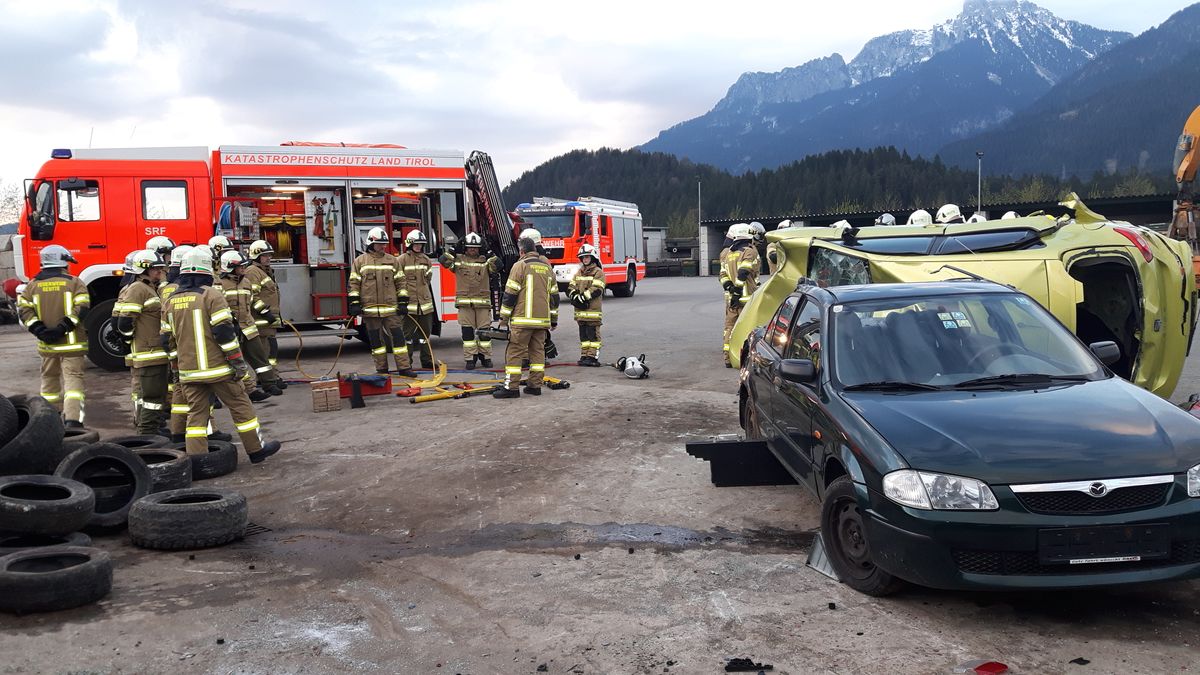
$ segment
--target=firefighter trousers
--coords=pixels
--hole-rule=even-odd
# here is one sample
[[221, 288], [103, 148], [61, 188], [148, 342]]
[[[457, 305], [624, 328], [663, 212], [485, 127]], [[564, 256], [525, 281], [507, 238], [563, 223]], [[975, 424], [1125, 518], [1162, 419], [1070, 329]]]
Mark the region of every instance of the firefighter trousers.
[[600, 324], [596, 323], [590, 323], [578, 322], [581, 351], [581, 357], [598, 357], [601, 345], [600, 330]]
[[260, 328], [259, 335], [263, 340], [268, 352], [268, 362], [278, 373], [278, 349], [277, 328], [272, 326]]
[[41, 396], [64, 414], [64, 420], [84, 422], [84, 406], [83, 355], [64, 356], [43, 354], [41, 368]]
[[480, 339], [475, 332], [481, 328], [485, 328], [491, 326], [491, 306], [467, 306], [458, 308], [458, 322], [461, 328], [462, 334], [464, 356], [467, 361], [471, 361], [474, 355], [481, 355], [485, 358], [491, 359], [492, 354], [491, 341]]
[[723, 343], [724, 363], [730, 366], [730, 346], [729, 342], [732, 330], [740, 315], [742, 307], [740, 306], [735, 309], [726, 304], [723, 338]]
[[423, 314], [419, 315], [411, 313], [402, 318], [404, 334], [409, 350], [415, 354], [419, 353], [422, 368], [433, 368], [433, 360], [431, 348], [428, 340], [431, 337], [433, 314]]
[[170, 413], [169, 430], [173, 437], [180, 436], [185, 434], [186, 424], [189, 408], [180, 382], [169, 383], [171, 404]]
[[209, 383], [183, 383], [177, 386], [182, 388], [188, 407], [185, 436], [187, 454], [203, 454], [208, 452], [208, 436], [211, 417], [211, 396], [215, 395], [228, 409], [244, 448], [249, 455], [263, 449], [259, 423], [252, 403], [249, 399], [242, 384], [232, 379]]
[[169, 367], [165, 364], [140, 367], [133, 370], [138, 380], [139, 389], [138, 393], [139, 401], [136, 420], [136, 427], [139, 434], [155, 435], [162, 427], [166, 418], [169, 405], [168, 400], [168, 383]]
[[244, 357], [254, 373], [254, 380], [261, 384], [266, 385], [278, 383], [281, 379], [269, 361], [267, 343], [261, 336], [252, 338], [243, 338], [241, 344]]
[[511, 327], [506, 354], [506, 360], [504, 386], [512, 391], [519, 388], [523, 361], [528, 359], [530, 363], [527, 384], [530, 388], [540, 389], [543, 383], [545, 367], [545, 343], [549, 336], [549, 331], [545, 329]]
[[397, 370], [408, 370], [411, 366], [410, 357], [401, 325], [402, 317], [394, 316], [384, 317], [363, 317], [368, 343], [371, 348], [376, 370], [380, 372], [388, 372], [388, 351], [392, 353]]

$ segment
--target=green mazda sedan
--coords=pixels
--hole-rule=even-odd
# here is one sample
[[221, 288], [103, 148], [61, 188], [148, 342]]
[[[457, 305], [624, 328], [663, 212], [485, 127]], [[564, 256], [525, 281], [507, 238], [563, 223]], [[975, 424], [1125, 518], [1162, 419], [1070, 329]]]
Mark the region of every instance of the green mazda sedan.
[[1115, 376], [1106, 365], [1121, 357], [1113, 341], [1085, 345], [1031, 297], [1005, 286], [971, 279], [959, 281], [819, 287], [804, 280], [780, 304], [770, 320], [751, 334], [740, 377], [740, 421], [749, 437], [762, 439], [787, 470], [822, 501], [821, 530], [831, 563], [844, 583], [871, 596], [892, 593], [906, 582], [947, 589], [1068, 588], [1200, 577], [1200, 421], [1155, 395]]

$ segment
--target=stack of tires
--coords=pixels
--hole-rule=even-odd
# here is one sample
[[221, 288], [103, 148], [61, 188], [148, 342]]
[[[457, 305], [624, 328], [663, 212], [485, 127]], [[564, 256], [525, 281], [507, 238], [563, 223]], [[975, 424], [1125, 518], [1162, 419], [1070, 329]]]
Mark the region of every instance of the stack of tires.
[[122, 436], [101, 441], [97, 432], [86, 429], [65, 429], [60, 414], [40, 396], [0, 397], [0, 612], [22, 613], [61, 610], [94, 602], [108, 595], [112, 585], [112, 560], [107, 552], [93, 547], [89, 534], [111, 534], [128, 527], [132, 542], [139, 547], [172, 550], [216, 546], [241, 538], [249, 520], [245, 497], [230, 490], [193, 488], [192, 481], [224, 475], [237, 469], [237, 448], [228, 442], [210, 441], [208, 455], [191, 456], [162, 436]]

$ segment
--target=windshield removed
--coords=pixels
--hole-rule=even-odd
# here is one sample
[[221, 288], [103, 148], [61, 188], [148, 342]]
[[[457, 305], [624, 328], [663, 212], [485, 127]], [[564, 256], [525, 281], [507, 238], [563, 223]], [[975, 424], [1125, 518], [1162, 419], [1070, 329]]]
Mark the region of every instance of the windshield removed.
[[1097, 360], [1078, 341], [1033, 300], [1018, 294], [967, 294], [852, 303], [838, 306], [833, 311], [834, 374], [845, 390], [916, 391], [932, 389], [1011, 388], [1077, 382], [1106, 377]]

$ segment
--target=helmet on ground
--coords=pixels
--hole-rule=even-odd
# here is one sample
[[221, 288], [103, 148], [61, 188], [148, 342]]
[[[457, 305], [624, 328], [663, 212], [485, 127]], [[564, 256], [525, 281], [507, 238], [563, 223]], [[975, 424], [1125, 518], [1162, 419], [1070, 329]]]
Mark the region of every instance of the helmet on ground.
[[966, 223], [979, 223], [987, 221], [987, 217], [981, 213], [977, 212], [971, 216], [967, 219]]
[[1014, 219], [1019, 218], [1019, 215], [1014, 211], [1008, 211], [1002, 215], [1000, 219]]
[[68, 263], [77, 263], [77, 261], [66, 248], [60, 245], [50, 245], [42, 249], [39, 255], [41, 266], [44, 268], [64, 268], [68, 267]]
[[584, 257], [590, 256], [594, 261], [598, 262], [599, 258], [598, 251], [596, 247], [590, 244], [584, 244], [580, 246], [577, 254], [577, 258], [582, 261]]
[[765, 228], [761, 222], [753, 221], [749, 225], [753, 238], [760, 240], [765, 236]]
[[791, 220], [783, 220], [776, 226], [776, 230], [780, 230], [792, 228], [793, 224]]
[[157, 252], [161, 256], [165, 257], [174, 249], [176, 245], [169, 237], [159, 235], [151, 238], [146, 242], [145, 249]]
[[428, 243], [426, 235], [419, 230], [411, 230], [405, 238], [405, 246], [410, 247], [416, 244], [424, 244]]
[[252, 242], [248, 250], [250, 260], [256, 260], [263, 255], [272, 254], [274, 250], [269, 243], [264, 240], [257, 240]]
[[132, 253], [127, 260], [126, 264], [128, 271], [134, 274], [142, 274], [147, 272], [154, 268], [165, 268], [166, 264], [160, 256], [155, 251], [145, 250], [140, 250]]
[[170, 265], [177, 267], [181, 265], [184, 257], [188, 252], [192, 251], [194, 247], [186, 244], [184, 245], [179, 245], [171, 251], [170, 258]]
[[650, 370], [645, 364], [646, 355], [642, 354], [635, 356], [628, 356], [620, 358], [616, 365], [617, 369], [623, 371], [626, 376], [631, 379], [643, 379], [648, 377]]
[[913, 225], [928, 226], [933, 224], [932, 218], [928, 211], [923, 209], [919, 209], [911, 213], [906, 224]]
[[944, 204], [938, 211], [935, 218], [937, 223], [942, 224], [946, 224], [956, 222], [965, 222], [960, 209], [956, 204]]
[[464, 239], [464, 245], [467, 247], [483, 247], [483, 239], [477, 232], [469, 232]]
[[228, 238], [222, 235], [216, 235], [209, 239], [207, 246], [217, 253], [219, 253], [227, 249], [231, 248], [232, 244]]
[[389, 240], [387, 233], [382, 227], [373, 227], [367, 232], [366, 239], [367, 246], [374, 244], [386, 244]]
[[520, 232], [518, 239], [527, 239], [531, 240], [536, 244], [541, 244], [542, 238], [541, 234], [536, 228], [526, 228]]
[[203, 274], [211, 276], [213, 265], [211, 250], [207, 246], [201, 245], [197, 245], [185, 254], [181, 261], [180, 274]]
[[749, 240], [754, 238], [753, 232], [749, 223], [736, 223], [730, 227], [726, 237], [734, 241]]
[[222, 253], [219, 261], [220, 267], [220, 271], [224, 274], [230, 273], [237, 268], [248, 263], [248, 261], [238, 250], [229, 250]]
[[890, 213], [884, 213], [875, 219], [875, 225], [882, 226], [893, 226], [897, 224], [895, 216]]

